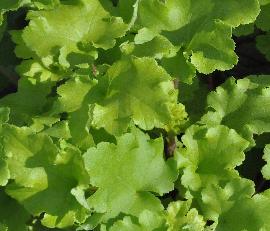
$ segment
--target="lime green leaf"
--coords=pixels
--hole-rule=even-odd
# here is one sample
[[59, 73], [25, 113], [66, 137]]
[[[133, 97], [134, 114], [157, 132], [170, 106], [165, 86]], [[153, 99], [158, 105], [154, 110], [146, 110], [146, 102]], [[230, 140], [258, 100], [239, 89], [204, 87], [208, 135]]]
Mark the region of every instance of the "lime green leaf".
[[27, 47], [25, 42], [24, 41], [22, 37], [23, 31], [21, 30], [14, 30], [9, 32], [11, 36], [12, 40], [17, 46], [16, 46], [14, 51], [16, 55], [18, 58], [27, 59], [28, 62], [26, 63], [32, 62], [32, 63], [36, 61], [29, 61], [30, 58], [36, 57], [35, 52], [31, 50], [31, 49]]
[[143, 41], [143, 39], [149, 37], [149, 39], [144, 39], [145, 42], [151, 40], [151, 31], [169, 31], [164, 34], [177, 45], [183, 46], [185, 50], [191, 55], [191, 63], [196, 67], [198, 71], [207, 74], [212, 72], [217, 69], [222, 71], [230, 69], [237, 63], [237, 57], [234, 51], [234, 43], [232, 39], [232, 29], [242, 24], [248, 24], [254, 22], [260, 10], [258, 1], [254, 0], [244, 1], [235, 1], [231, 0], [224, 2], [211, 0], [191, 1], [187, 2], [180, 0], [171, 0], [163, 1], [155, 0], [147, 1], [145, 0], [140, 2], [138, 12], [139, 19], [138, 24], [145, 27], [144, 32], [139, 33], [140, 38], [139, 41]]
[[139, 215], [139, 219], [138, 224], [134, 223], [130, 217], [124, 217], [123, 220], [118, 220], [120, 221], [115, 222], [109, 230], [110, 231], [152, 231], [157, 229], [160, 228], [163, 222], [164, 218], [158, 214], [152, 212], [147, 210], [145, 210]]
[[[122, 219], [124, 220], [118, 221], [115, 223], [113, 225], [109, 230], [110, 231], [135, 231], [146, 230], [145, 228], [141, 227], [141, 225], [135, 224], [133, 223], [131, 218], [129, 217], [125, 217]], [[147, 231], [151, 231], [154, 229], [147, 229]]]
[[39, 9], [51, 9], [55, 7], [60, 4], [60, 0], [32, 0], [32, 2], [33, 6]]
[[50, 114], [68, 113], [68, 130], [67, 136], [71, 138], [71, 143], [84, 150], [86, 150], [90, 147], [94, 146], [94, 142], [92, 137], [89, 132], [90, 126], [90, 108], [89, 104], [92, 100], [91, 98], [89, 102], [88, 94], [91, 88], [95, 85], [94, 81], [90, 80], [88, 76], [77, 76], [69, 80], [57, 88], [57, 93], [59, 96], [54, 103], [52, 108]]
[[183, 104], [177, 103], [179, 104], [173, 103], [175, 104], [170, 104], [169, 108], [170, 108], [171, 121], [167, 123], [164, 127], [164, 128], [168, 133], [176, 135], [182, 132], [186, 127], [188, 121], [187, 116], [187, 114], [185, 110], [185, 106]]
[[231, 208], [235, 201], [245, 199], [251, 197], [255, 193], [255, 189], [253, 181], [239, 177], [233, 177], [223, 182], [219, 185], [213, 184], [209, 184], [202, 189], [201, 193], [192, 193], [194, 197], [193, 200], [197, 203], [200, 210], [206, 219], [210, 219], [214, 221], [218, 221], [219, 215]]
[[40, 132], [47, 128], [49, 128], [53, 126], [55, 124], [60, 121], [60, 119], [59, 117], [47, 116], [37, 116], [33, 118], [32, 119], [32, 123], [30, 127], [33, 131], [38, 132]]
[[189, 8], [191, 3], [187, 3], [181, 0], [169, 0], [165, 1], [153, 0], [141, 0], [139, 3], [138, 13], [139, 23], [140, 24], [150, 29], [150, 30], [159, 32], [163, 30], [171, 31], [176, 30], [185, 25], [188, 21], [190, 17]]
[[102, 222], [103, 214], [97, 213], [92, 213], [94, 214], [90, 214], [92, 215], [86, 219], [85, 223], [78, 227], [76, 230], [80, 231], [83, 230], [93, 230]]
[[90, 126], [90, 121], [91, 113], [90, 106], [86, 103], [88, 102], [83, 102], [81, 107], [76, 111], [70, 113], [69, 120], [69, 125], [71, 137], [71, 142], [75, 145], [81, 149], [86, 150], [89, 148], [94, 146], [94, 141], [92, 136], [89, 132]]
[[59, 96], [57, 100], [54, 104], [51, 113], [55, 113], [55, 114], [63, 112], [72, 112], [78, 110], [81, 106], [85, 96], [86, 96], [89, 91], [94, 84], [89, 78], [90, 77], [85, 77], [81, 76], [83, 77], [77, 77], [69, 80], [57, 88], [57, 93]]
[[[0, 120], [0, 231], [96, 230], [105, 231], [261, 231], [270, 230], [270, 189], [259, 195], [253, 181], [241, 177], [254, 178], [252, 171], [248, 174], [241, 170], [249, 168], [250, 160], [245, 161], [244, 151], [261, 139], [258, 148], [264, 147], [270, 128], [269, 106], [270, 84], [269, 76], [254, 76], [236, 81], [233, 77], [206, 96], [210, 90], [203, 84], [203, 74], [209, 74], [217, 70], [223, 71], [231, 69], [238, 61], [232, 36], [248, 35], [256, 28], [264, 32], [256, 39], [258, 49], [270, 60], [269, 35], [269, 0], [38, 0], [0, 0], [0, 38], [4, 35], [0, 45], [0, 62], [17, 71], [19, 78], [17, 92], [6, 94], [8, 84], [5, 77], [1, 79]], [[269, 161], [269, 145], [267, 145], [263, 157], [266, 163], [261, 171], [266, 181], [270, 179]], [[209, 82], [209, 88], [215, 87], [216, 83]], [[10, 48], [10, 44], [17, 46], [14, 52]], [[168, 150], [172, 150], [173, 157], [169, 158]], [[10, 63], [10, 53], [15, 60]], [[11, 83], [17, 87], [17, 79]], [[201, 73], [194, 79], [197, 71]], [[214, 222], [210, 227], [208, 221]]]
[[50, 227], [65, 227], [73, 225], [74, 221], [82, 222], [84, 219], [84, 209], [71, 193], [71, 190], [81, 184], [88, 184], [87, 174], [84, 169], [80, 154], [78, 150], [70, 145], [63, 143], [60, 144], [61, 149], [57, 148], [48, 136], [40, 134], [34, 134], [30, 129], [24, 128], [18, 128], [7, 125], [4, 125], [2, 133], [4, 140], [3, 146], [8, 159], [7, 161], [11, 177], [9, 177], [15, 181], [7, 185], [6, 192], [18, 201], [30, 212], [36, 216], [45, 211], [45, 215], [42, 221], [45, 226]]
[[185, 148], [181, 153], [183, 160], [182, 166], [184, 167], [181, 179], [183, 185], [191, 190], [196, 191], [208, 184], [217, 184], [223, 180], [229, 179], [233, 176], [237, 176], [237, 172], [233, 169], [240, 165], [245, 158], [244, 151], [248, 146], [249, 143], [245, 140], [233, 130], [224, 126], [220, 126], [209, 128], [197, 126], [191, 126], [185, 133], [182, 139]]
[[0, 231], [27, 231], [29, 230], [26, 225], [30, 218], [30, 214], [20, 205], [14, 200], [6, 195], [3, 190], [0, 190], [0, 204], [1, 208], [0, 213]]
[[86, 168], [90, 176], [90, 183], [98, 188], [97, 192], [92, 195], [89, 199], [89, 205], [93, 207], [97, 213], [105, 213], [104, 219], [115, 217], [121, 212], [126, 214], [139, 215], [143, 210], [158, 211], [162, 210], [162, 206], [159, 200], [151, 192], [161, 195], [173, 189], [173, 183], [176, 179], [177, 175], [176, 166], [172, 160], [165, 162], [163, 159], [163, 142], [161, 138], [154, 140], [150, 140], [148, 136], [136, 129], [132, 133], [128, 133], [122, 136], [117, 139], [117, 145], [110, 143], [99, 143], [96, 148], [90, 148], [84, 155], [84, 160]]
[[248, 139], [254, 146], [254, 141], [252, 137], [253, 134], [260, 134], [270, 131], [269, 118], [270, 109], [268, 106], [270, 98], [270, 89], [268, 88], [270, 84], [268, 80], [268, 76], [256, 76], [236, 81], [233, 77], [226, 81], [226, 83], [219, 87], [213, 92], [209, 94], [207, 102], [208, 101], [209, 112], [202, 118], [202, 121], [210, 126], [216, 124], [222, 124], [234, 129], [246, 139]]
[[229, 1], [216, 2], [218, 1], [211, 1], [212, 3], [215, 2], [215, 7], [211, 9], [213, 10], [212, 13], [215, 17], [217, 17], [226, 23], [227, 23], [233, 26], [231, 27], [236, 27], [240, 25], [241, 24], [248, 24], [254, 22], [260, 11], [260, 7], [258, 1], [256, 0], [249, 0], [247, 1], [243, 0], [237, 1], [231, 0], [227, 0]]
[[166, 223], [168, 227], [167, 231], [185, 231], [183, 230], [192, 231], [204, 231], [205, 223], [202, 216], [198, 214], [198, 211], [194, 208], [190, 208], [191, 206], [191, 200], [187, 200], [189, 201], [179, 201], [171, 202], [168, 207], [167, 210]]
[[71, 138], [70, 132], [69, 128], [68, 123], [67, 121], [61, 121], [56, 123], [51, 127], [49, 128], [44, 130], [43, 132], [48, 135], [52, 137], [66, 139], [66, 140], [70, 138]]
[[123, 19], [127, 22], [129, 22], [129, 27], [133, 26], [134, 22], [135, 19], [136, 21], [137, 15], [137, 8], [138, 2], [141, 0], [119, 0], [117, 6], [118, 12]]
[[23, 77], [40, 79], [41, 82], [51, 81], [55, 82], [60, 80], [63, 78], [60, 74], [52, 72], [52, 71], [47, 68], [42, 64], [36, 61], [32, 60], [26, 60], [16, 67], [16, 71]]
[[265, 230], [269, 230], [270, 226], [270, 215], [269, 217], [270, 211], [269, 207], [270, 199], [270, 191], [268, 190], [263, 193], [255, 195], [255, 196], [247, 198], [242, 198], [234, 202], [233, 206], [225, 212], [220, 216], [218, 224], [216, 230], [225, 231], [229, 230], [234, 231], [245, 230], [252, 231]]
[[124, 22], [128, 24], [130, 29], [133, 26], [134, 22], [135, 19], [136, 21], [137, 15], [137, 5], [140, 0], [119, 0], [115, 1], [115, 0], [110, 1], [104, 0], [99, 0], [102, 5], [106, 11], [110, 12], [113, 16], [119, 17], [123, 18]]
[[31, 118], [43, 112], [43, 108], [47, 102], [47, 96], [50, 92], [53, 84], [50, 82], [40, 82], [40, 79], [21, 78], [19, 81], [18, 91], [16, 93], [10, 94], [1, 99], [0, 102], [1, 106], [5, 106], [10, 108], [10, 122], [19, 125], [23, 125], [31, 123]]
[[140, 29], [136, 35], [135, 34], [134, 40], [135, 44], [142, 44], [150, 41], [157, 36], [157, 33], [152, 31], [145, 27], [141, 29]]
[[161, 60], [161, 64], [164, 69], [173, 77], [184, 83], [191, 84], [196, 74], [196, 69], [185, 57], [184, 55], [180, 50], [175, 57], [169, 58], [165, 58]]
[[196, 68], [200, 72], [206, 74], [212, 73], [215, 70], [219, 70], [224, 71], [230, 69], [237, 63], [238, 59], [234, 52], [235, 44], [231, 38], [232, 34], [231, 27], [224, 23], [220, 21], [215, 21], [214, 23], [206, 24], [203, 31], [199, 31], [192, 39], [188, 46], [188, 50], [192, 50], [191, 62]]
[[[98, 86], [103, 88], [104, 95], [102, 101], [95, 105], [93, 112], [93, 116], [92, 125], [98, 128], [103, 127], [109, 132], [113, 134], [121, 134], [126, 130], [131, 120], [142, 129], [149, 130], [153, 129], [155, 127], [163, 127], [172, 120], [170, 113], [171, 104], [176, 105], [177, 94], [169, 75], [156, 63], [154, 59], [147, 58], [131, 59], [124, 59], [114, 64], [108, 71], [105, 77], [106, 83], [97, 84]], [[185, 114], [182, 116], [183, 120], [186, 115]]]
[[43, 58], [48, 56], [57, 54], [60, 51], [65, 57], [69, 53], [78, 51], [79, 47], [76, 45], [80, 42], [85, 44], [90, 42], [94, 47], [106, 49], [113, 47], [115, 44], [115, 39], [124, 35], [127, 28], [127, 25], [122, 22], [124, 21], [120, 18], [111, 17], [109, 13], [104, 10], [98, 0], [83, 0], [80, 4], [72, 5], [61, 5], [50, 11], [33, 11], [28, 14], [28, 19], [30, 20], [30, 24], [24, 29], [22, 37], [26, 45], [40, 57]]
[[178, 49], [166, 38], [160, 35], [155, 37], [150, 41], [142, 44], [128, 43], [122, 44], [121, 48], [124, 53], [136, 56], [137, 57], [152, 57], [156, 59], [161, 59], [164, 57], [170, 57], [175, 56], [176, 53]]

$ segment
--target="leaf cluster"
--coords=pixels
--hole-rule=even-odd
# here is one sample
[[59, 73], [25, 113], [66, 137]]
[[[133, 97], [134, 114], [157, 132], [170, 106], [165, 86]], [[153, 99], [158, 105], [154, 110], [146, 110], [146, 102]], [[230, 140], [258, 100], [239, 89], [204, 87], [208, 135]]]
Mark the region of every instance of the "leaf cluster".
[[[265, 58], [270, 62], [270, 0], [117, 0], [1, 0], [0, 9], [0, 231], [58, 231], [62, 230], [131, 231], [270, 231], [270, 188], [265, 186], [270, 179], [270, 75], [259, 73], [242, 78], [226, 76], [224, 83], [215, 88], [212, 81], [216, 73], [226, 73], [237, 65], [239, 58], [235, 50], [237, 37], [255, 35], [254, 43]], [[257, 161], [256, 166], [262, 180], [260, 184], [246, 173], [250, 155], [261, 156], [261, 162]]]

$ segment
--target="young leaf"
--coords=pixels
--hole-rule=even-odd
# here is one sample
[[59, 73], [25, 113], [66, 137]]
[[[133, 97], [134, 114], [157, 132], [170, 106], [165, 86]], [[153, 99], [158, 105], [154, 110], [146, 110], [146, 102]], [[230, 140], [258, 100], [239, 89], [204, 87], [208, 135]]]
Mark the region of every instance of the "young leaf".
[[[164, 69], [160, 67], [154, 59], [150, 58], [133, 58], [129, 59], [124, 59], [117, 62], [111, 67], [109, 69], [105, 77], [104, 81], [98, 84], [97, 87], [103, 88], [104, 96], [94, 107], [92, 125], [98, 128], [103, 127], [110, 133], [119, 135], [126, 131], [130, 121], [132, 121], [141, 128], [147, 130], [153, 129], [154, 127], [161, 128], [172, 121], [171, 114], [170, 116], [171, 105], [176, 105], [177, 93], [173, 86], [171, 78]], [[184, 112], [178, 116], [184, 120], [186, 116]]]

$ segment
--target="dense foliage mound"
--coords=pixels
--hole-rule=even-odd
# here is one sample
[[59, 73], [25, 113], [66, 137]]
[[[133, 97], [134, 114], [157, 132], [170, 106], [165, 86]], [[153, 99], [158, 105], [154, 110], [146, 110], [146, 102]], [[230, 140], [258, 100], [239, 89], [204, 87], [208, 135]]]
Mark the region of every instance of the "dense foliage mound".
[[270, 14], [270, 0], [54, 0], [0, 0], [0, 231], [98, 230], [109, 231], [270, 231]]

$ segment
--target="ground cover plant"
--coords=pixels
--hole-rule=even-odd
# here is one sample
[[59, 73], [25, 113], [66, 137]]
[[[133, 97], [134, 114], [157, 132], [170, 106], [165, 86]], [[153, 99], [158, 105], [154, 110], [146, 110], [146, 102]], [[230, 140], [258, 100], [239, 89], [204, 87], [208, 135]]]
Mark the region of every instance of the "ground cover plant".
[[89, 0], [0, 0], [0, 231], [59, 231], [63, 230], [130, 231], [270, 231], [270, 14], [270, 0]]

